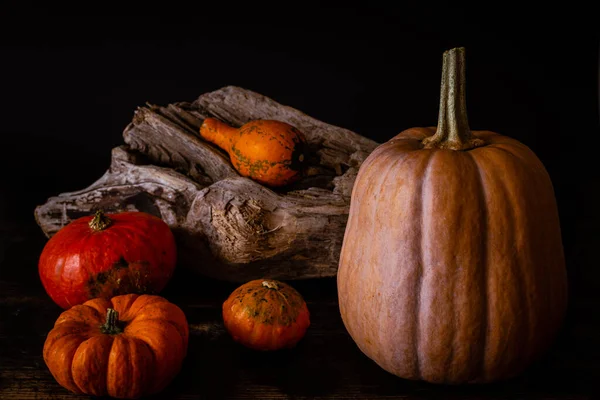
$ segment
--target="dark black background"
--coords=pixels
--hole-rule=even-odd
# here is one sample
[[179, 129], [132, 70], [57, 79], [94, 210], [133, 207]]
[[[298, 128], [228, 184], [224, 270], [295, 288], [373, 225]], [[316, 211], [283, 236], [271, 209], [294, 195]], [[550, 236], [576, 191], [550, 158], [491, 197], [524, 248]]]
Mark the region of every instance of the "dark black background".
[[436, 125], [442, 51], [459, 45], [467, 48], [467, 101], [471, 128], [492, 130], [515, 138], [530, 146], [546, 166], [555, 185], [566, 251], [573, 277], [587, 283], [600, 276], [591, 265], [585, 265], [599, 242], [597, 230], [599, 199], [594, 191], [599, 182], [596, 155], [598, 147], [598, 38], [594, 25], [585, 23], [586, 10], [547, 12], [538, 10], [526, 15], [523, 10], [503, 10], [489, 4], [487, 10], [459, 9], [448, 6], [400, 6], [374, 1], [366, 3], [340, 3], [330, 6], [288, 3], [270, 4], [199, 3], [197, 9], [146, 4], [114, 16], [113, 10], [99, 9], [94, 14], [70, 16], [52, 6], [37, 8], [22, 2], [18, 7], [7, 2], [0, 6], [0, 149], [0, 226], [36, 230], [32, 209], [52, 195], [85, 187], [101, 176], [108, 166], [111, 148], [122, 143], [121, 134], [137, 107], [149, 102], [162, 105], [177, 101], [192, 101], [203, 93], [233, 84], [256, 91], [329, 123], [339, 125], [381, 142], [410, 127]]
[[[597, 252], [600, 247], [600, 187], [598, 109], [598, 23], [592, 19], [597, 13], [564, 3], [528, 11], [487, 2], [482, 6], [394, 5], [379, 1], [318, 4], [283, 2], [277, 4], [197, 2], [195, 9], [172, 2], [111, 7], [97, 4], [93, 14], [68, 15], [81, 10], [52, 3], [40, 8], [26, 1], [0, 1], [0, 268], [0, 281], [9, 293], [1, 293], [7, 298], [22, 296], [20, 306], [5, 301], [2, 310], [5, 372], [24, 371], [22, 376], [7, 385], [20, 391], [48, 384], [43, 393], [63, 393], [40, 362], [41, 339], [59, 311], [47, 298], [36, 300], [42, 291], [34, 265], [45, 239], [34, 221], [33, 209], [52, 195], [83, 188], [99, 178], [109, 166], [111, 148], [123, 143], [121, 135], [137, 106], [193, 100], [202, 94], [231, 84], [254, 90], [324, 121], [347, 128], [382, 143], [408, 127], [436, 125], [442, 52], [452, 47], [465, 46], [467, 54], [467, 104], [471, 128], [491, 130], [516, 138], [532, 148], [550, 172], [557, 198], [574, 305], [564, 344], [543, 368], [514, 383], [487, 390], [498, 398], [518, 397], [597, 392], [599, 347], [597, 309], [600, 281]], [[229, 341], [194, 340], [187, 367], [170, 393], [233, 392], [248, 393], [275, 383], [286, 393], [343, 392], [352, 389], [342, 385], [339, 374], [355, 377], [366, 393], [396, 394], [414, 392], [415, 397], [447, 398], [467, 392], [479, 397], [479, 388], [458, 392], [401, 382], [384, 374], [357, 351], [344, 332], [336, 304], [331, 303], [335, 289], [334, 278], [296, 284], [312, 301], [315, 326], [303, 350], [292, 357], [264, 358], [238, 351]], [[178, 287], [168, 289], [186, 308], [190, 321], [218, 321], [223, 297], [230, 287], [181, 275]]]

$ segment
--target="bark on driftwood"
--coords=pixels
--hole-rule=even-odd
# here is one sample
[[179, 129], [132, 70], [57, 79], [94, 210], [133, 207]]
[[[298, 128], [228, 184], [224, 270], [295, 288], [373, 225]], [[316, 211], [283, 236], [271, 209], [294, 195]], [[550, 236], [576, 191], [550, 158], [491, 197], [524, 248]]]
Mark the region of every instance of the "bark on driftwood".
[[[35, 210], [36, 221], [48, 238], [74, 219], [100, 208], [110, 212], [137, 210], [160, 216], [171, 228], [177, 238], [180, 264], [215, 278], [238, 282], [263, 277], [286, 280], [330, 276], [335, 276], [348, 213], [351, 191], [359, 166], [378, 143], [350, 131], [324, 123], [254, 92], [236, 87], [227, 87], [201, 96], [192, 103], [181, 102], [164, 107], [149, 105], [136, 110], [133, 120], [124, 131], [124, 145], [113, 149], [111, 167], [99, 180], [81, 191], [66, 193], [51, 198]], [[283, 190], [267, 188], [237, 173], [224, 152], [200, 138], [198, 131], [203, 119], [210, 116], [218, 118], [234, 126], [256, 119], [275, 119], [292, 124], [306, 135], [311, 151], [308, 177]]]

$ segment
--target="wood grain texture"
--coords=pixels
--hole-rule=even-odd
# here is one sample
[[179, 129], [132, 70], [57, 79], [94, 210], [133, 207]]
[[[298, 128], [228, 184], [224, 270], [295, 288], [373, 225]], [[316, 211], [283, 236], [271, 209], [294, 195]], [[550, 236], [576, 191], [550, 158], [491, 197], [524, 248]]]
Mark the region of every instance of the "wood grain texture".
[[[110, 168], [101, 178], [85, 189], [52, 197], [35, 209], [36, 221], [47, 236], [51, 236], [72, 220], [100, 208], [110, 211], [137, 210], [157, 215], [167, 222], [177, 236], [182, 264], [208, 276], [224, 280], [242, 282], [263, 277], [278, 279], [299, 279], [332, 276], [336, 273], [354, 179], [362, 162], [378, 144], [349, 130], [327, 124], [257, 93], [236, 87], [228, 87], [203, 95], [192, 103], [169, 104], [165, 107], [150, 105], [138, 109], [123, 134], [125, 144], [113, 149]], [[310, 151], [307, 177], [283, 189], [270, 189], [238, 174], [224, 152], [201, 138], [198, 131], [203, 120], [208, 116], [218, 118], [236, 128], [254, 119], [275, 119], [296, 126], [306, 137]]]
[[[148, 398], [156, 399], [431, 399], [468, 400], [472, 399], [583, 400], [597, 399], [600, 392], [597, 383], [600, 378], [600, 299], [594, 292], [578, 291], [571, 302], [568, 320], [558, 342], [541, 361], [516, 378], [495, 384], [460, 387], [448, 387], [400, 379], [386, 372], [365, 356], [353, 342], [344, 327], [339, 314], [335, 279], [330, 278], [296, 281], [291, 284], [304, 296], [311, 314], [311, 325], [302, 341], [293, 350], [270, 353], [255, 352], [235, 343], [226, 333], [222, 323], [221, 305], [238, 284], [197, 277], [188, 269], [178, 268], [163, 295], [184, 310], [190, 326], [189, 350], [181, 372], [162, 393]], [[13, 232], [8, 239], [4, 261], [0, 261], [0, 400], [92, 399], [71, 394], [56, 383], [44, 363], [42, 356], [43, 344], [47, 334], [62, 311], [44, 292], [37, 276], [36, 261], [46, 240], [38, 231], [25, 235]]]

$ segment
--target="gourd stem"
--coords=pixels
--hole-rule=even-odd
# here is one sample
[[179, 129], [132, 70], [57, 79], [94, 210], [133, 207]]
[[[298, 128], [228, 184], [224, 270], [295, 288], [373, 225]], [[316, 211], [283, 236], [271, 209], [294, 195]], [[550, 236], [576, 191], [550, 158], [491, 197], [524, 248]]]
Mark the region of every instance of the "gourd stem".
[[101, 327], [101, 331], [105, 334], [109, 334], [113, 335], [122, 333], [123, 331], [122, 325], [118, 318], [119, 315], [117, 311], [111, 308], [107, 308], [106, 321]]
[[474, 137], [469, 127], [466, 109], [465, 55], [465, 50], [462, 46], [444, 52], [443, 60], [439, 112], [437, 129], [434, 135], [424, 139], [422, 143], [425, 148], [435, 148], [455, 150], [468, 150], [485, 144], [483, 140]]
[[88, 225], [89, 225], [91, 229], [97, 232], [101, 231], [105, 229], [112, 224], [112, 220], [105, 215], [104, 214], [101, 210], [97, 210], [92, 220], [91, 219]]

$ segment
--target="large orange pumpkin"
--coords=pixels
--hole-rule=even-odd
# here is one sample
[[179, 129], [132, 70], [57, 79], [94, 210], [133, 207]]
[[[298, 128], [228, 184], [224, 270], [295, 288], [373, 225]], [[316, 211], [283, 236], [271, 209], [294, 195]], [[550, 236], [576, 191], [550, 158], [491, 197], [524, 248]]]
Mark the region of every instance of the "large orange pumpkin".
[[337, 276], [340, 310], [344, 324], [359, 348], [385, 370], [404, 378], [451, 384], [495, 381], [519, 374], [548, 348], [562, 323], [567, 301], [567, 283], [558, 213], [551, 181], [542, 163], [528, 147], [514, 139], [487, 131], [470, 131], [466, 115], [464, 49], [458, 48], [445, 52], [438, 128], [415, 128], [406, 130], [376, 149], [361, 166], [353, 191]]
[[283, 186], [295, 182], [303, 176], [307, 163], [307, 143], [304, 134], [293, 126], [282, 121], [272, 120], [256, 120], [250, 121], [239, 128], [235, 128], [214, 118], [206, 118], [201, 125], [199, 132], [204, 139], [215, 144], [228, 153], [233, 166], [242, 176], [248, 177], [262, 184], [274, 187]]
[[130, 294], [113, 297], [109, 300], [101, 298], [90, 300], [81, 305], [77, 305], [62, 313], [47, 337], [43, 351], [43, 357], [50, 371], [59, 384], [73, 393], [131, 399], [161, 391], [170, 383], [180, 370], [188, 345], [188, 325], [185, 315], [179, 307], [159, 296]]

